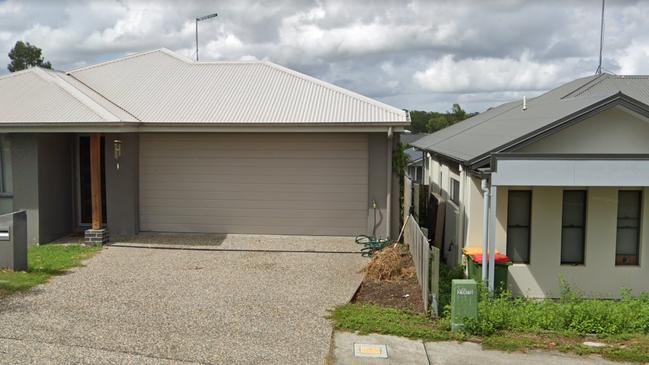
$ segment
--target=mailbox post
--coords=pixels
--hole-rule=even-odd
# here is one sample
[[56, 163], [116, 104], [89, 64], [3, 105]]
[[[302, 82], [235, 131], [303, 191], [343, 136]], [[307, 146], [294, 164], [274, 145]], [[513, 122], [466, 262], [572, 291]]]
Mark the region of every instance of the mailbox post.
[[467, 319], [477, 319], [478, 311], [478, 301], [477, 284], [475, 280], [456, 279], [452, 281], [451, 306], [451, 328], [453, 332], [455, 332], [463, 329], [465, 324], [464, 321]]
[[7, 269], [15, 271], [26, 271], [28, 266], [27, 263], [27, 221], [26, 210], [13, 213], [0, 215], [0, 269]]

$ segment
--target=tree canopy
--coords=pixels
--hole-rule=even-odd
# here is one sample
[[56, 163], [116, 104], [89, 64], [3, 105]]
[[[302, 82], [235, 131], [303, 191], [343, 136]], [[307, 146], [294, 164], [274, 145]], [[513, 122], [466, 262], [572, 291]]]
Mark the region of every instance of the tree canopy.
[[26, 69], [30, 67], [38, 66], [44, 68], [51, 69], [51, 65], [49, 61], [45, 61], [42, 55], [42, 50], [36, 46], [30, 44], [29, 42], [17, 41], [15, 45], [9, 53], [8, 55], [11, 61], [8, 66], [9, 72], [14, 72]]
[[417, 111], [410, 111], [411, 125], [411, 133], [432, 133], [475, 115], [476, 114], [468, 113], [457, 103], [453, 105], [451, 110], [444, 113], [437, 112]]

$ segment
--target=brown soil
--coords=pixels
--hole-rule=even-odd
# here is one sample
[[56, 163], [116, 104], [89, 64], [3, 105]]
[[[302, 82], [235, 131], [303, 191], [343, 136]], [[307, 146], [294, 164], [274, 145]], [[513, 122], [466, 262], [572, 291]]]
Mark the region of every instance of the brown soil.
[[420, 288], [417, 280], [413, 261], [405, 246], [400, 245], [396, 247], [389, 247], [376, 254], [364, 270], [366, 274], [364, 280], [352, 301], [358, 303], [374, 304], [417, 312], [425, 312]]

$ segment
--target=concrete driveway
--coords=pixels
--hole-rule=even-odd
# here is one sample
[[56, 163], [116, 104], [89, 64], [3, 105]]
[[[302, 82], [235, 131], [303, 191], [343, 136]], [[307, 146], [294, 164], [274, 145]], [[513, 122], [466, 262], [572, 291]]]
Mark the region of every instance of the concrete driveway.
[[[199, 250], [157, 249], [137, 247], [108, 247], [80, 268], [28, 293], [16, 295], [0, 301], [0, 363], [169, 363], [184, 362], [230, 364], [322, 364], [330, 347], [331, 327], [324, 317], [329, 309], [350, 299], [361, 280], [360, 270], [366, 261], [357, 254], [347, 253], [358, 249], [350, 238], [313, 237], [237, 236], [233, 242]], [[255, 251], [253, 247], [261, 247], [264, 251]]]

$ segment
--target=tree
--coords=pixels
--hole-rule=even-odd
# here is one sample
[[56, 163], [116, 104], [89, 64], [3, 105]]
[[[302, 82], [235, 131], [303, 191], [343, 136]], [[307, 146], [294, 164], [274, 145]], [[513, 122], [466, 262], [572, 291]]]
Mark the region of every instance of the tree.
[[451, 110], [444, 113], [437, 112], [415, 111], [410, 112], [411, 125], [410, 129], [412, 133], [431, 133], [447, 127], [475, 115], [475, 113], [468, 113], [464, 110], [463, 110], [459, 104], [454, 103]]
[[51, 69], [51, 65], [49, 61], [44, 61], [41, 49], [27, 42], [17, 41], [15, 45], [8, 55], [11, 61], [7, 68], [11, 72], [15, 72], [36, 66], [44, 68]]

